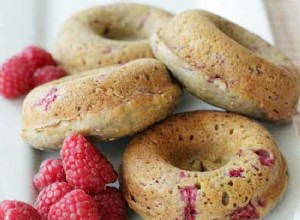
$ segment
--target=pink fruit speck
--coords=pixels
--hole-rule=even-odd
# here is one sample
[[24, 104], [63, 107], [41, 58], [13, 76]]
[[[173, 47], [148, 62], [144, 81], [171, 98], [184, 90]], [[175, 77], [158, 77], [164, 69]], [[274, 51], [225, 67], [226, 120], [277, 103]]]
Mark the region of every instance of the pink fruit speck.
[[185, 202], [184, 213], [184, 220], [195, 220], [195, 218], [198, 213], [196, 210], [196, 204], [197, 192], [198, 188], [194, 186], [188, 186], [181, 189], [180, 190], [181, 200]]
[[234, 81], [230, 80], [226, 81], [225, 80], [226, 88], [232, 88], [234, 83]]
[[52, 103], [56, 100], [58, 95], [57, 94], [58, 89], [56, 88], [51, 88], [51, 89], [46, 95], [46, 96], [41, 99], [37, 102], [36, 106], [40, 106], [42, 107], [44, 111], [47, 111], [50, 107]]
[[259, 199], [258, 198], [257, 203], [260, 207], [265, 207], [266, 205], [266, 201], [263, 199]]
[[203, 69], [207, 66], [203, 63], [195, 63], [194, 66], [195, 68], [199, 69]]
[[108, 54], [112, 52], [114, 52], [112, 51], [118, 48], [118, 46], [116, 45], [109, 45], [111, 46], [107, 46], [102, 52], [104, 54]]
[[230, 172], [227, 174], [231, 177], [243, 177], [243, 172], [245, 171], [241, 168], [237, 169], [233, 169], [228, 171]]
[[270, 156], [269, 152], [265, 150], [258, 150], [254, 152], [258, 155], [258, 158], [260, 162], [263, 166], [267, 166], [270, 167], [274, 165], [275, 164], [275, 160], [272, 158]]
[[107, 47], [106, 49], [102, 51], [103, 54], [107, 54], [111, 53], [112, 49], [111, 47]]
[[150, 13], [149, 9], [142, 18], [141, 17], [140, 23], [138, 27], [138, 29], [140, 29], [144, 27], [146, 22], [147, 22], [148, 19], [150, 14]]
[[208, 80], [207, 81], [208, 83], [212, 83], [216, 80], [221, 79], [221, 76], [219, 74], [215, 74], [211, 76], [210, 76]]
[[141, 20], [139, 25], [139, 29], [142, 29], [140, 28], [144, 27], [145, 24], [147, 20], [147, 16], [144, 16]]
[[249, 48], [251, 52], [252, 51], [254, 53], [258, 52], [259, 48], [255, 46], [253, 46]]
[[180, 179], [181, 178], [185, 178], [186, 176], [186, 175], [182, 170], [179, 174]]
[[258, 219], [259, 217], [259, 213], [257, 211], [255, 206], [250, 202], [249, 204], [244, 207], [239, 209], [235, 211], [231, 214], [231, 220], [239, 220], [254, 219]]

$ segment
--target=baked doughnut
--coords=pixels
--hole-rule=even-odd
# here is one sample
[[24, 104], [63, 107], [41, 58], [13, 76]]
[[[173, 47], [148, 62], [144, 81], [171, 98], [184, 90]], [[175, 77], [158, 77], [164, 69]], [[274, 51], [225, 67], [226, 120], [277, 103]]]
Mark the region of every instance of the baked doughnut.
[[126, 64], [89, 71], [78, 75], [74, 75], [46, 84], [35, 89], [28, 94], [23, 105], [23, 123], [22, 136], [25, 141], [34, 148], [45, 149], [51, 149], [59, 148], [64, 138], [73, 132], [77, 132], [87, 136], [95, 136], [103, 140], [111, 140], [140, 131], [152, 124], [166, 117], [172, 110], [181, 96], [181, 90], [177, 84], [173, 82], [165, 67], [160, 61], [150, 58], [134, 60]]
[[144, 132], [134, 137], [129, 144], [122, 159], [122, 191], [131, 208], [147, 220], [162, 220], [169, 219], [188, 220], [229, 220], [260, 219], [267, 215], [282, 197], [287, 187], [287, 165], [270, 133], [262, 126], [244, 117], [230, 113], [207, 111], [196, 111], [172, 116], [161, 123], [151, 127]]
[[289, 120], [296, 111], [296, 106], [299, 96], [299, 91], [300, 84], [298, 72], [290, 60], [277, 49], [256, 35], [225, 19], [205, 11], [197, 10], [190, 10], [182, 13], [176, 16], [163, 28], [158, 30], [151, 38], [151, 43], [155, 56], [167, 65], [174, 75], [185, 87], [189, 91], [201, 99], [216, 106], [221, 107], [229, 111], [239, 113], [253, 117], [273, 121]]
[[118, 3], [110, 5], [95, 7], [79, 12], [67, 20], [61, 28], [54, 50], [54, 56], [69, 73], [77, 73], [82, 71], [110, 65], [124, 63], [134, 59], [154, 57], [149, 44], [149, 38], [154, 31], [167, 23], [171, 19], [171, 14], [164, 10], [149, 6], [137, 4]]

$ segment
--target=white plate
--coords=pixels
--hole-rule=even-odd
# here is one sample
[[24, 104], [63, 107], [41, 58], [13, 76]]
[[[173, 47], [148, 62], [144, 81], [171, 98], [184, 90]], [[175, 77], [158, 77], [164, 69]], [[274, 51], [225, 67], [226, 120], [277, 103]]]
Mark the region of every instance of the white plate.
[[[25, 46], [32, 44], [37, 44], [46, 47], [50, 49], [56, 36], [61, 22], [73, 12], [90, 5], [111, 3], [121, 1], [63, 0], [7, 0], [0, 2], [0, 26], [1, 30], [0, 53], [0, 60], [3, 60], [15, 53]], [[16, 199], [32, 203], [36, 196], [31, 182], [33, 174], [35, 173], [41, 161], [49, 157], [57, 157], [59, 152], [47, 153], [33, 150], [25, 144], [19, 136], [21, 125], [21, 113], [22, 99], [12, 101], [8, 101], [0, 97], [0, 200], [5, 199]], [[261, 0], [244, 1], [236, 0], [216, 0], [204, 1], [180, 0], [172, 1], [164, 0], [153, 0], [148, 2], [149, 3], [162, 7], [175, 13], [191, 8], [200, 8], [212, 11], [226, 17], [258, 34], [269, 41], [273, 42], [272, 36], [265, 11]], [[281, 150], [286, 157], [289, 165], [290, 179], [288, 190], [283, 200], [272, 212], [266, 219], [271, 220], [300, 220], [300, 214], [296, 212], [299, 205], [300, 207], [300, 190], [299, 186], [300, 178], [300, 173], [297, 169], [300, 164], [300, 141], [297, 130], [295, 119], [293, 123], [285, 125], [277, 125], [265, 124], [276, 138]], [[120, 158], [129, 139], [125, 138], [111, 143], [103, 143], [98, 146], [113, 163], [117, 169], [120, 162]], [[186, 93], [184, 98], [176, 111], [186, 111], [200, 109], [211, 109], [214, 108], [202, 102], [187, 94]], [[130, 219], [138, 219], [140, 218], [131, 213]], [[133, 1], [146, 3], [148, 1]]]

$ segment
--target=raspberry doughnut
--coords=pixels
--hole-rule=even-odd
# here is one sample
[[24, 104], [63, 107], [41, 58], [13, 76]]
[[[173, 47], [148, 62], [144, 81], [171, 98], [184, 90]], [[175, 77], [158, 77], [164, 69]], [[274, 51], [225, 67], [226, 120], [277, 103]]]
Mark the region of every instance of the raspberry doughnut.
[[163, 28], [158, 30], [151, 38], [151, 43], [155, 56], [166, 64], [173, 74], [185, 87], [189, 91], [201, 99], [212, 104], [233, 112], [239, 113], [253, 117], [273, 121], [289, 120], [296, 111], [296, 106], [299, 96], [299, 91], [300, 84], [298, 72], [290, 60], [277, 49], [269, 44], [258, 36], [223, 18], [205, 11], [197, 10], [190, 10], [182, 13], [176, 16]]
[[282, 197], [287, 187], [287, 165], [270, 133], [262, 126], [244, 117], [230, 113], [207, 111], [196, 111], [172, 116], [161, 123], [150, 128], [144, 132], [134, 137], [129, 144], [122, 159], [122, 191], [131, 208], [146, 219], [161, 220], [169, 219], [186, 220], [213, 220], [217, 219], [226, 220], [260, 219], [267, 215]]
[[124, 63], [136, 59], [141, 58], [154, 57], [150, 47], [148, 39], [155, 30], [165, 25], [171, 19], [171, 14], [164, 10], [144, 5], [120, 3], [109, 5], [96, 7], [81, 11], [67, 20], [62, 27], [54, 50], [54, 56], [64, 67], [70, 74], [101, 67], [116, 64]]
[[64, 138], [73, 132], [77, 132], [87, 136], [95, 136], [103, 140], [110, 140], [135, 133], [164, 118], [171, 112], [179, 99], [181, 94], [181, 90], [177, 84], [171, 79], [165, 67], [160, 61], [149, 58], [132, 61], [121, 65], [92, 70], [85, 73], [69, 76], [59, 80], [46, 84], [35, 89], [27, 95], [23, 105], [23, 122], [22, 137], [31, 147], [42, 149], [59, 148]]

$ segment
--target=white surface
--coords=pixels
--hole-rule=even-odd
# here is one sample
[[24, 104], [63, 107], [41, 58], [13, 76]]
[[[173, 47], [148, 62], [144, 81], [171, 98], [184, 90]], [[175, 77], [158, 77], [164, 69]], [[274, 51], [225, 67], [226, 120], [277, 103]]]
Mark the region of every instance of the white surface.
[[[1, 0], [0, 15], [0, 30], [1, 35], [0, 46], [0, 60], [3, 60], [29, 44], [36, 44], [44, 46], [50, 49], [56, 36], [61, 22], [72, 13], [87, 6], [115, 2], [120, 1], [64, 0]], [[47, 153], [33, 150], [24, 144], [19, 135], [21, 127], [21, 111], [22, 99], [11, 101], [7, 101], [0, 97], [0, 200], [5, 199], [17, 199], [29, 202], [33, 202], [35, 196], [31, 181], [33, 175], [42, 160], [47, 157], [57, 157], [59, 152]], [[175, 13], [192, 8], [200, 8], [212, 11], [226, 17], [260, 35], [272, 43], [273, 40], [262, 2], [259, 0], [245, 1], [235, 0], [216, 0], [204, 1], [179, 0], [175, 1], [163, 0], [152, 0], [151, 3], [169, 10]], [[296, 208], [300, 206], [300, 190], [299, 186], [300, 178], [300, 172], [297, 170], [300, 164], [299, 160], [300, 156], [299, 138], [293, 124], [287, 125], [266, 125], [274, 135], [283, 153], [286, 157], [289, 165], [289, 171], [291, 177], [287, 193], [283, 200], [273, 211], [267, 220], [300, 220], [300, 213], [296, 212]], [[100, 149], [113, 161], [116, 168], [119, 166], [120, 157], [128, 140], [126, 138], [112, 143], [102, 143]], [[177, 111], [183, 111], [207, 108], [212, 108], [189, 95], [185, 95], [185, 97]], [[131, 216], [130, 219], [138, 219], [138, 217]], [[133, 2], [148, 2], [146, 1], [130, 1]]]

